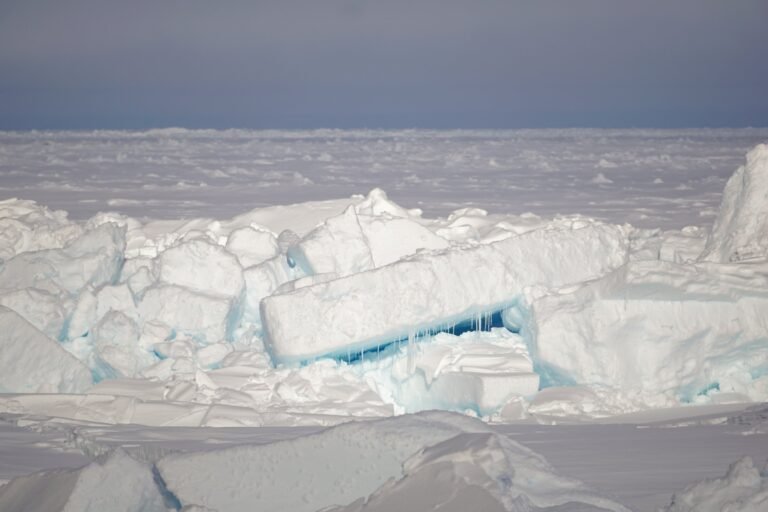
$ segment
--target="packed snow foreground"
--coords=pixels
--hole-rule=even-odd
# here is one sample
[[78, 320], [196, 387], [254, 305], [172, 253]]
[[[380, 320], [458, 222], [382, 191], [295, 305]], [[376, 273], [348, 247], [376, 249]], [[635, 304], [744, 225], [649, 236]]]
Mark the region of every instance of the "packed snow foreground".
[[[14, 199], [0, 202], [0, 412], [104, 423], [167, 426], [246, 426], [329, 425], [440, 408], [500, 422], [530, 419], [547, 422], [603, 417], [627, 412], [692, 403], [768, 401], [768, 146], [756, 147], [728, 183], [713, 230], [660, 231], [608, 224], [581, 217], [498, 216], [478, 209], [459, 209], [447, 218], [427, 219], [390, 201], [381, 189], [347, 199], [258, 209], [227, 220], [145, 221], [106, 212], [79, 224], [34, 202]], [[423, 499], [424, 509], [467, 510], [467, 503], [487, 503], [485, 510], [524, 510], [576, 502], [599, 509], [624, 509], [558, 476], [537, 455], [458, 416], [433, 414], [341, 426], [293, 443], [138, 461], [119, 451], [79, 471], [34, 475], [0, 489], [0, 500], [29, 499], [41, 485], [59, 488], [57, 510], [85, 510], [80, 494], [99, 497], [100, 483], [116, 471], [136, 480], [127, 510], [162, 510], [197, 505], [219, 510], [314, 510], [337, 505], [339, 510], [390, 510], [399, 500]], [[429, 497], [417, 490], [423, 478], [441, 489]], [[302, 475], [293, 472], [304, 463], [285, 459], [316, 454]], [[209, 467], [221, 467], [220, 482], [210, 483]], [[342, 459], [342, 469], [322, 467], [331, 459]]]

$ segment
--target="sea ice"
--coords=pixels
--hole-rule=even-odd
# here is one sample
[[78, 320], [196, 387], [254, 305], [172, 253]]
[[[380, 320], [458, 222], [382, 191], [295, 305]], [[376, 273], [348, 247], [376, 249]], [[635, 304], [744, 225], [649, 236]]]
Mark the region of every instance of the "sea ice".
[[170, 285], [151, 286], [146, 292], [138, 308], [142, 323], [156, 323], [166, 326], [172, 333], [189, 335], [202, 343], [213, 343], [226, 338], [229, 323], [229, 316], [233, 306], [233, 299], [199, 293], [182, 287]]
[[25, 288], [0, 294], [0, 305], [13, 310], [50, 338], [56, 340], [61, 338], [67, 322], [67, 311], [71, 306], [71, 301], [49, 292], [35, 288]]
[[125, 241], [125, 231], [114, 224], [108, 223], [86, 232], [61, 249], [50, 249], [21, 253], [0, 264], [0, 291], [10, 291], [28, 288], [37, 288], [55, 293], [62, 291], [73, 297], [88, 284], [95, 288], [117, 280], [124, 259]]
[[718, 214], [703, 255], [703, 260], [726, 263], [768, 258], [768, 145], [760, 144], [747, 154], [747, 163], [736, 171], [727, 182]]
[[496, 505], [491, 510], [519, 510], [523, 507], [540, 507], [576, 504], [590, 510], [600, 509], [626, 512], [627, 508], [587, 490], [580, 482], [557, 475], [543, 458], [512, 440], [497, 435], [481, 422], [453, 414], [433, 412], [376, 421], [347, 423], [316, 434], [259, 446], [243, 446], [198, 453], [167, 456], [156, 464], [168, 488], [183, 505], [193, 504], [224, 511], [248, 510], [310, 512], [337, 505], [338, 511], [381, 510], [384, 503], [399, 503], [404, 496], [413, 497], [418, 485], [421, 496], [415, 503], [467, 503], [474, 498], [481, 498], [479, 503]]
[[731, 465], [724, 477], [704, 480], [691, 485], [682, 491], [674, 494], [671, 504], [665, 508], [663, 512], [762, 512], [768, 509], [768, 473], [765, 469], [761, 472], [754, 464], [750, 457], [744, 457]]
[[164, 251], [159, 257], [159, 278], [161, 282], [186, 288], [195, 292], [215, 297], [231, 298], [239, 296], [244, 286], [241, 266], [235, 256], [222, 247], [211, 243], [204, 239], [194, 239], [179, 244]]
[[637, 395], [655, 406], [671, 405], [679, 401], [693, 401], [722, 393], [736, 393], [744, 400], [764, 400], [766, 390], [765, 375], [768, 368], [768, 269], [763, 265], [718, 265], [712, 264], [682, 265], [658, 261], [635, 261], [603, 278], [586, 284], [570, 292], [544, 296], [533, 302], [528, 334], [534, 359], [579, 384], [607, 386], [630, 395]]
[[279, 253], [279, 249], [276, 237], [268, 231], [256, 229], [250, 226], [240, 228], [236, 229], [229, 234], [226, 245], [226, 250], [235, 255], [243, 268], [259, 264], [269, 259], [274, 257]]
[[468, 248], [448, 250], [435, 254], [421, 254], [383, 267], [265, 298], [261, 303], [261, 317], [264, 324], [267, 347], [276, 363], [291, 363], [374, 348], [378, 345], [504, 308], [535, 287], [552, 289], [598, 277], [623, 264], [627, 256], [627, 238], [622, 228], [593, 222], [575, 221], [557, 224], [494, 243]]
[[66, 211], [52, 211], [47, 208], [32, 201], [15, 199], [0, 200], [0, 260], [7, 260], [20, 253], [51, 249], [60, 249], [82, 234], [84, 228], [79, 224], [68, 220]]
[[84, 392], [92, 385], [91, 374], [87, 367], [61, 347], [59, 343], [49, 338], [12, 310], [0, 305], [0, 332], [2, 332], [2, 348], [0, 352], [0, 391], [7, 393], [53, 393]]
[[370, 248], [367, 244], [354, 207], [350, 206], [341, 215], [333, 217], [308, 234], [296, 245], [288, 249], [288, 257], [307, 274], [333, 274], [339, 276], [345, 276], [374, 268], [373, 258]]
[[102, 459], [97, 460], [80, 469], [47, 471], [17, 478], [5, 486], [0, 488], [0, 509], [6, 511], [43, 512], [166, 512], [175, 504], [167, 502], [155, 480], [151, 465], [134, 460], [122, 450], [118, 449]]
[[533, 365], [523, 341], [519, 335], [509, 333], [506, 329], [497, 328], [489, 332], [466, 332], [459, 337], [446, 333], [440, 333], [414, 346], [402, 345], [397, 353], [381, 357], [373, 352], [361, 364], [361, 371], [366, 380], [373, 383], [378, 393], [398, 406], [400, 411], [411, 412], [436, 409], [440, 410], [471, 411], [482, 416], [486, 416], [498, 410], [511, 400], [534, 395], [539, 390], [539, 376], [534, 372]]

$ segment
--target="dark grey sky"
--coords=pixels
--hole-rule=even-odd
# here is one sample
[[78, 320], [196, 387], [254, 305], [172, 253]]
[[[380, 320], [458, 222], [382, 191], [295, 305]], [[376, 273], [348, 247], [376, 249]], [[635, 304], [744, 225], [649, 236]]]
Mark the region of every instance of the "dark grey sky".
[[768, 126], [768, 0], [237, 0], [1, 0], [0, 5], [0, 129], [55, 128], [139, 128], [163, 126], [281, 128], [346, 127], [593, 127]]

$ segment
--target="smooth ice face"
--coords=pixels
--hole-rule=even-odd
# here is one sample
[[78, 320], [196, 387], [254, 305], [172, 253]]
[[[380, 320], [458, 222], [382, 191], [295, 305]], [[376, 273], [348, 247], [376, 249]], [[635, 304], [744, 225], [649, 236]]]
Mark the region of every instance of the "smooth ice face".
[[760, 144], [748, 153], [746, 165], [739, 168], [728, 181], [725, 188], [719, 212], [712, 231], [705, 248], [703, 260], [726, 263], [768, 258], [768, 145]]
[[0, 392], [13, 393], [63, 393], [72, 392], [77, 393], [86, 391], [92, 384], [91, 373], [87, 367], [61, 347], [59, 343], [49, 338], [35, 328], [15, 312], [0, 305], [0, 330], [2, 334], [0, 354]]
[[599, 223], [577, 222], [533, 231], [495, 243], [464, 249], [456, 249], [434, 254], [420, 254], [390, 265], [282, 294], [266, 297], [261, 303], [261, 317], [264, 324], [267, 347], [276, 363], [290, 363], [374, 348], [379, 344], [407, 337], [411, 334], [458, 322], [482, 313], [501, 309], [535, 287], [552, 289], [598, 277], [623, 264], [627, 255], [627, 239], [623, 229]]

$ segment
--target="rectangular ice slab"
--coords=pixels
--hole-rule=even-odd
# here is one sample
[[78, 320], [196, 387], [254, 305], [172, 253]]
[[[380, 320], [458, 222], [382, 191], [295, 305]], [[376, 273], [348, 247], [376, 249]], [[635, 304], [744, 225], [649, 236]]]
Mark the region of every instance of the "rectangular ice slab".
[[260, 305], [267, 347], [275, 363], [292, 363], [374, 348], [381, 343], [401, 338], [417, 332], [463, 320], [484, 312], [500, 309], [517, 299], [528, 286], [554, 289], [596, 278], [626, 262], [627, 238], [621, 227], [586, 221], [554, 222], [545, 228], [487, 245], [416, 256], [387, 266], [265, 298]]

